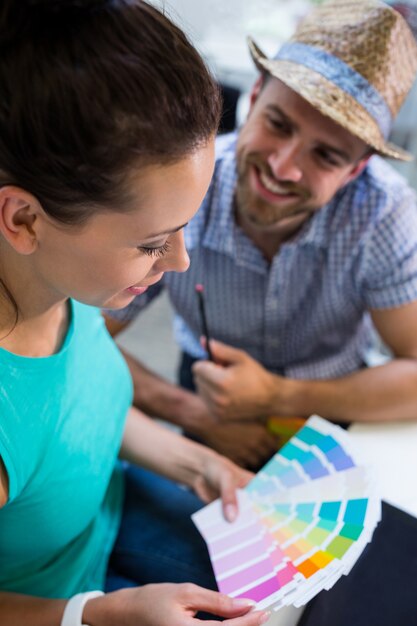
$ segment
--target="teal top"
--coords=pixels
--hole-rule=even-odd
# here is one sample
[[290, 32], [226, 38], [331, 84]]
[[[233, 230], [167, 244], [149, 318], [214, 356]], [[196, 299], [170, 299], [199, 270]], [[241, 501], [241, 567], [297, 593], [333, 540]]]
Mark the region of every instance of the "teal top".
[[0, 453], [9, 478], [9, 501], [0, 511], [0, 589], [44, 597], [69, 597], [81, 591], [103, 588], [108, 558], [119, 528], [123, 496], [123, 477], [117, 460], [127, 412], [132, 400], [132, 385], [127, 367], [115, 344], [105, 329], [99, 310], [70, 300], [71, 319], [65, 340], [59, 352], [49, 357], [35, 358], [22, 357], [0, 349]]

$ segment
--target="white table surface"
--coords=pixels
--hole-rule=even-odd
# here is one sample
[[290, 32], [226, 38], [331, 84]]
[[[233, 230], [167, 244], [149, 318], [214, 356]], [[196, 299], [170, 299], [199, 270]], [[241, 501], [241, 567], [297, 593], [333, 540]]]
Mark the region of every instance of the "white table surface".
[[366, 424], [355, 424], [350, 427], [349, 431], [363, 460], [373, 466], [378, 480], [380, 492], [382, 499], [412, 515], [417, 517], [417, 422], [396, 422], [398, 423]]

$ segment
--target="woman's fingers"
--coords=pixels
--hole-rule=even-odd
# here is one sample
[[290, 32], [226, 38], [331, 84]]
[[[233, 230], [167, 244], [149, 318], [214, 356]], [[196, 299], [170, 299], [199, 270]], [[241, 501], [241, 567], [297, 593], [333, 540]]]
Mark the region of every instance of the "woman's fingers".
[[[239, 598], [234, 599], [224, 594], [206, 589], [193, 585], [186, 584], [185, 594], [190, 598], [189, 606], [193, 605], [193, 608], [197, 611], [205, 611], [214, 615], [226, 618], [225, 624], [232, 626], [257, 626], [266, 622], [270, 613], [263, 611], [253, 611], [255, 604], [252, 600]], [[204, 621], [205, 624], [213, 626], [218, 624], [218, 622]]]

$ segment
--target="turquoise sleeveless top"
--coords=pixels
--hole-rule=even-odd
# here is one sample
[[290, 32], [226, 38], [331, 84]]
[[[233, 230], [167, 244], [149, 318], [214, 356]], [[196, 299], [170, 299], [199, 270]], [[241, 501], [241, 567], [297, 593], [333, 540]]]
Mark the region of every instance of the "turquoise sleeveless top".
[[0, 590], [47, 597], [69, 597], [81, 591], [103, 588], [108, 559], [119, 528], [123, 498], [123, 476], [117, 460], [127, 412], [132, 400], [132, 386], [129, 373], [123, 358], [105, 328], [102, 317], [97, 309], [70, 300], [71, 319], [65, 340], [60, 351], [52, 356], [39, 358], [22, 357], [0, 349], [0, 454], [9, 478], [9, 501], [0, 511]]

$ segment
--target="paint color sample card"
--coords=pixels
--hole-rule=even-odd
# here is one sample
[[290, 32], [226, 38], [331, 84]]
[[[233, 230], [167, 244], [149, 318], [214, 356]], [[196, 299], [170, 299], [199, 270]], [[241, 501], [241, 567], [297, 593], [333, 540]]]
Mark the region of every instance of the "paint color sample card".
[[233, 597], [243, 597], [253, 599], [261, 609], [268, 607], [277, 610], [286, 605], [302, 606], [323, 589], [329, 589], [341, 576], [349, 572], [371, 538], [382, 513], [371, 470], [358, 462], [348, 433], [339, 427], [314, 415], [262, 469], [239, 495], [239, 516], [233, 524], [224, 520], [219, 501], [214, 502], [192, 516], [207, 544], [219, 590]]
[[286, 417], [280, 417], [274, 416], [267, 419], [267, 430], [273, 435], [277, 437], [280, 447], [284, 445], [291, 437], [305, 425], [307, 419], [303, 418], [290, 416]]

